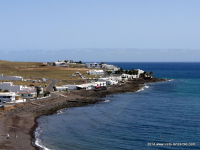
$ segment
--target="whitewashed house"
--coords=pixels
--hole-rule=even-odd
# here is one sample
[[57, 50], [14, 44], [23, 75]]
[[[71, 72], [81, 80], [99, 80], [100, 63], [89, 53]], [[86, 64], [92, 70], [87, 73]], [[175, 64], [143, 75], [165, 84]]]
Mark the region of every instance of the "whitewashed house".
[[60, 86], [56, 86], [57, 91], [60, 91], [58, 92], [63, 91], [67, 91], [68, 89], [68, 87]]
[[45, 83], [46, 83], [47, 79], [46, 81], [46, 78], [42, 78], [42, 82]]
[[104, 71], [102, 70], [90, 70], [86, 72], [90, 75], [104, 75]]
[[27, 92], [20, 91], [22, 92], [17, 92], [18, 96], [19, 95], [23, 98], [27, 99], [32, 98], [37, 96], [35, 95], [37, 95], [35, 91], [33, 92], [25, 91]]
[[[28, 98], [35, 97], [36, 95], [36, 89], [34, 87], [30, 87], [19, 85], [13, 85], [13, 82], [2, 82], [4, 83], [0, 83], [0, 88], [2, 91], [7, 90], [11, 92], [14, 92], [19, 94], [19, 96], [20, 94], [22, 98]], [[40, 94], [44, 93], [43, 92], [43, 88], [41, 88], [41, 90]]]
[[5, 100], [7, 102], [15, 101], [15, 99], [16, 93], [14, 92], [6, 92], [4, 93], [0, 93], [0, 102], [3, 102]]
[[131, 79], [131, 80], [135, 78], [139, 78], [140, 76], [140, 74], [144, 73], [144, 71], [139, 69], [135, 69], [138, 71], [138, 74], [136, 75], [122, 74], [121, 76], [122, 80], [126, 80]]
[[127, 80], [132, 76], [128, 74], [122, 74], [121, 76], [122, 80], [126, 81]]
[[140, 76], [140, 74], [144, 73], [144, 71], [139, 69], [135, 69], [138, 70], [138, 76]]
[[101, 64], [103, 65], [100, 67], [107, 69], [115, 71], [119, 70], [121, 68], [117, 68], [117, 66], [105, 64]]
[[68, 66], [66, 62], [62, 61], [60, 62], [53, 62], [53, 66]]
[[139, 78], [139, 75], [131, 75], [130, 74], [129, 79], [133, 80], [131, 79]]
[[3, 74], [0, 75], [0, 80], [4, 80], [17, 81], [23, 81], [23, 77], [19, 76], [3, 76]]
[[109, 80], [109, 78], [98, 78], [98, 81], [101, 82], [105, 82]]
[[[60, 87], [63, 87], [63, 89], [66, 88], [64, 89], [68, 88], [68, 90], [76, 90], [76, 88], [77, 90], [76, 85], [64, 85]], [[57, 87], [56, 86], [56, 88], [57, 88]]]
[[98, 63], [86, 63], [86, 67], [89, 68], [100, 68], [100, 64]]
[[97, 86], [103, 87], [101, 86], [106, 86], [106, 82], [93, 82], [91, 83], [85, 84], [77, 85], [77, 89], [82, 89], [89, 90], [93, 89]]
[[13, 82], [1, 82], [0, 84], [0, 88], [2, 91], [7, 90], [12, 92], [23, 91], [32, 91], [33, 89], [33, 88], [25, 86], [19, 85], [13, 85]]
[[114, 85], [118, 84], [118, 80], [108, 80], [106, 83], [109, 85]]

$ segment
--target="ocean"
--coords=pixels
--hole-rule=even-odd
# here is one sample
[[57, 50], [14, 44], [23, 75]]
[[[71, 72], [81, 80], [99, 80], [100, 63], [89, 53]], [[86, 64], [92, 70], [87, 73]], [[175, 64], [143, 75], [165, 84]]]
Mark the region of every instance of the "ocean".
[[153, 71], [154, 77], [171, 79], [171, 81], [147, 84], [137, 92], [112, 95], [105, 97], [105, 101], [100, 103], [86, 106], [60, 110], [56, 114], [45, 116], [38, 118], [39, 127], [35, 130], [36, 144], [45, 149], [68, 150], [137, 150], [148, 150], [146, 149], [159, 150], [192, 149], [200, 150], [200, 67], [200, 63], [176, 63], [139, 63], [129, 62], [125, 63], [111, 62], [110, 63], [126, 70], [133, 69], [140, 69], [145, 70], [148, 72]]

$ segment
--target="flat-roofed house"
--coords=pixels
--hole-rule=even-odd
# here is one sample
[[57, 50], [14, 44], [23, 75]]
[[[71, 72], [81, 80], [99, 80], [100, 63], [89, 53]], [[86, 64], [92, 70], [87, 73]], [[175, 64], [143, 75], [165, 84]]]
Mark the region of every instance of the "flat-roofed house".
[[17, 81], [23, 81], [23, 77], [19, 76], [5, 76], [2, 74], [0, 74], [0, 80], [4, 80]]
[[54, 61], [53, 66], [68, 66], [66, 62], [62, 61], [63, 62], [55, 62]]
[[15, 101], [15, 99], [16, 93], [14, 92], [7, 92], [3, 93], [0, 93], [0, 102], [1, 102], [5, 100], [7, 102]]
[[86, 63], [86, 67], [89, 68], [100, 68], [100, 64], [98, 63]]
[[90, 70], [86, 72], [90, 75], [104, 75], [104, 71], [102, 70]]

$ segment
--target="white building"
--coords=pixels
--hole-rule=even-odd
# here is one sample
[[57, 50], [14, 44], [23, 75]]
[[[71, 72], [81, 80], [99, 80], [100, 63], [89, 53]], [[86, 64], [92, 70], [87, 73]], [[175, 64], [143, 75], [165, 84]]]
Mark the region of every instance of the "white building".
[[46, 83], [46, 78], [42, 78], [42, 82], [45, 83]]
[[103, 68], [116, 71], [120, 69], [121, 68], [117, 68], [117, 66], [105, 64], [102, 64], [102, 68]]
[[56, 86], [57, 91], [64, 91], [68, 90], [68, 87], [60, 86]]
[[9, 80], [13, 81], [11, 80], [16, 81], [23, 81], [23, 77], [19, 76], [3, 76], [3, 74], [0, 75], [0, 80]]
[[109, 85], [114, 85], [118, 84], [118, 80], [108, 80], [106, 83]]
[[[76, 85], [62, 85], [64, 86], [60, 86], [66, 89], [67, 87], [68, 89], [69, 90], [76, 90]], [[57, 88], [57, 87], [56, 86], [56, 88]]]
[[91, 83], [84, 84], [78, 85], [77, 84], [77, 89], [83, 89], [88, 90], [95, 89], [96, 86], [101, 86], [99, 87], [106, 86], [106, 82], [93, 82]]
[[126, 81], [126, 79], [127, 81], [129, 77], [130, 79], [131, 75], [127, 74], [123, 74], [122, 73], [121, 78]]
[[144, 71], [139, 69], [135, 69], [138, 70], [138, 76], [140, 76], [140, 74], [144, 73]]
[[109, 78], [98, 78], [98, 81], [101, 82], [105, 82], [109, 80]]
[[89, 68], [100, 68], [100, 64], [98, 63], [86, 63], [86, 67]]
[[135, 69], [138, 71], [138, 74], [136, 75], [122, 74], [121, 77], [123, 80], [132, 79], [141, 77], [140, 76], [140, 74], [144, 73], [144, 71], [139, 69]]
[[58, 87], [55, 88], [59, 91], [60, 91], [68, 89], [69, 90], [73, 90], [82, 89], [89, 90], [93, 89], [97, 86], [106, 86], [106, 82], [102, 81], [103, 82], [94, 82], [85, 84], [75, 85], [65, 85]]
[[129, 79], [132, 79], [139, 78], [139, 75], [130, 75]]
[[31, 98], [36, 97], [36, 92], [35, 91], [33, 92], [26, 91], [28, 92], [17, 92], [17, 94], [21, 96], [23, 98], [28, 99], [26, 98]]
[[90, 70], [86, 72], [90, 75], [104, 75], [104, 71], [102, 70]]
[[97, 80], [101, 82], [102, 81], [106, 82], [106, 84], [110, 85], [114, 85], [118, 84], [118, 82], [122, 80], [121, 76], [114, 77], [112, 76], [110, 77], [104, 78], [100, 78]]
[[68, 66], [66, 62], [62, 61], [60, 62], [55, 62], [54, 61], [53, 66]]
[[15, 101], [16, 92], [15, 94], [15, 92], [7, 92], [3, 93], [0, 93], [0, 102], [4, 101], [4, 100], [8, 102]]
[[[2, 82], [4, 83], [0, 83], [0, 88], [2, 91], [7, 90], [11, 92], [14, 92], [19, 94], [19, 96], [20, 94], [22, 98], [29, 98], [34, 97], [36, 96], [36, 92], [35, 88], [31, 87], [24, 86], [20, 85], [13, 85], [13, 82]], [[43, 93], [43, 88], [41, 88], [41, 90], [40, 94]]]
[[3, 82], [1, 83], [0, 84], [0, 88], [2, 91], [7, 90], [12, 92], [23, 91], [33, 91], [34, 89], [30, 87], [19, 85], [13, 85], [13, 82]]

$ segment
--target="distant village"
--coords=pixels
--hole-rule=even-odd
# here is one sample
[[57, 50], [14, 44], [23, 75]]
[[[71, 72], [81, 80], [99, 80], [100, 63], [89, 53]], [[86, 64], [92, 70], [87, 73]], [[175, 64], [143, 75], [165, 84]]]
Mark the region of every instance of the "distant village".
[[[136, 80], [139, 78], [152, 78], [153, 72], [148, 73], [145, 71], [139, 69], [125, 70], [114, 65], [106, 64], [105, 62], [99, 63], [88, 63], [82, 64], [82, 61], [76, 62], [64, 60], [60, 61], [52, 62], [45, 62], [41, 64], [45, 66], [64, 67], [68, 67], [73, 64], [80, 64], [82, 67], [87, 68], [86, 74], [93, 76], [93, 78], [87, 78], [83, 75], [77, 70], [70, 78], [72, 78], [75, 76], [79, 76], [83, 80], [83, 84], [69, 84], [58, 86], [55, 85], [53, 88], [55, 93], [68, 93], [72, 90], [86, 90], [105, 89], [108, 85], [110, 86], [118, 84], [124, 84], [130, 80]], [[37, 99], [41, 99], [46, 98], [51, 96], [50, 92], [46, 91], [46, 89], [48, 86], [46, 83], [48, 79], [44, 78], [34, 79], [25, 79], [21, 76], [4, 76], [2, 73], [0, 76], [0, 107], [3, 107], [3, 103], [19, 103]], [[23, 81], [30, 82], [30, 86], [14, 85], [13, 81]], [[45, 86], [34, 86], [34, 83], [43, 83]]]

